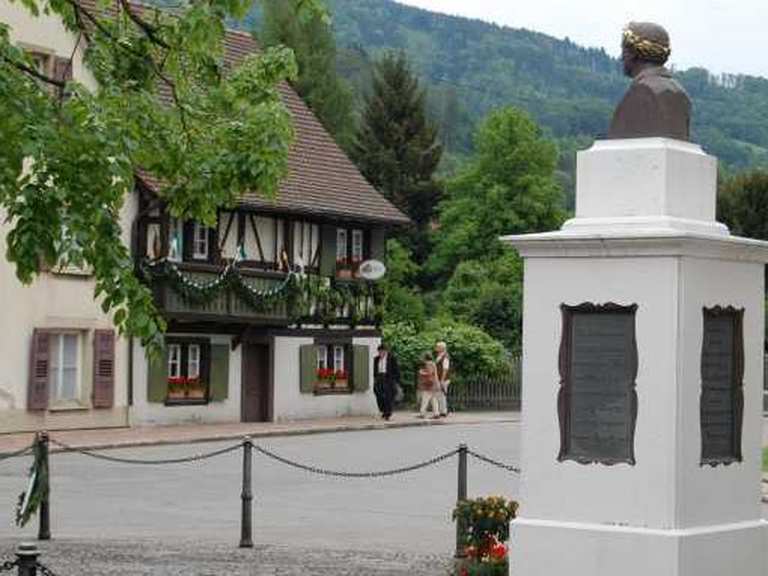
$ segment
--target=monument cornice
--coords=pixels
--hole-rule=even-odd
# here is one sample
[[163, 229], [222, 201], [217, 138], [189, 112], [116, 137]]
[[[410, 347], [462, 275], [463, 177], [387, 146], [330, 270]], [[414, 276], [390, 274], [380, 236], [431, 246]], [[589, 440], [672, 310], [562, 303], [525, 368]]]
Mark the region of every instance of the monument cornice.
[[722, 234], [708, 234], [697, 232], [648, 228], [616, 231], [609, 230], [599, 233], [593, 230], [576, 232], [563, 230], [554, 232], [507, 236], [500, 238], [504, 243], [513, 246], [524, 258], [569, 258], [578, 257], [591, 258], [660, 257], [687, 257], [768, 263], [768, 242]]

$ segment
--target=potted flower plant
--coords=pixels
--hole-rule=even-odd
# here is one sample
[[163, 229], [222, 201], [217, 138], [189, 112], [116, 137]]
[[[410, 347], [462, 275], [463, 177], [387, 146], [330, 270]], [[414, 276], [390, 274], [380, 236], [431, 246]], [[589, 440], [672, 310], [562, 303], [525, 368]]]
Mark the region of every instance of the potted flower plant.
[[346, 371], [341, 369], [335, 371], [334, 376], [334, 388], [346, 388], [348, 383], [348, 375]]
[[336, 263], [336, 273], [338, 278], [343, 279], [351, 279], [353, 274], [348, 259], [344, 257], [345, 258], [337, 258]]
[[188, 378], [186, 392], [187, 398], [194, 399], [203, 399], [205, 396], [205, 390], [203, 385], [199, 378]]
[[173, 399], [179, 399], [185, 397], [186, 384], [186, 378], [181, 376], [177, 377], [168, 377], [168, 398]]
[[517, 502], [500, 497], [492, 496], [490, 497], [464, 500], [458, 504], [453, 513], [454, 520], [460, 523], [464, 534], [466, 558], [457, 565], [457, 576], [499, 576], [508, 574], [508, 548], [505, 543], [509, 538], [509, 522], [515, 518], [518, 506]]
[[334, 370], [331, 368], [318, 368], [316, 373], [317, 379], [317, 387], [320, 389], [327, 389], [333, 387], [335, 376]]

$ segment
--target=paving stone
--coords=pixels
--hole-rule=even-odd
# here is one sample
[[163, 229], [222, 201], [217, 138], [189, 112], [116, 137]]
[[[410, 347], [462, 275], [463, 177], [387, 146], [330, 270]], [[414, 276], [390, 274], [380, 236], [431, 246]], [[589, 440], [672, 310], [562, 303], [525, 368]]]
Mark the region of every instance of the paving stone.
[[[451, 559], [416, 550], [412, 553], [367, 551], [334, 549], [311, 549], [294, 546], [257, 545], [254, 549], [239, 549], [232, 546], [196, 541], [157, 542], [153, 541], [54, 540], [38, 543], [41, 553], [40, 560], [57, 576], [335, 576], [445, 576], [450, 573]], [[12, 559], [17, 540], [1, 539], [0, 544], [0, 560]]]

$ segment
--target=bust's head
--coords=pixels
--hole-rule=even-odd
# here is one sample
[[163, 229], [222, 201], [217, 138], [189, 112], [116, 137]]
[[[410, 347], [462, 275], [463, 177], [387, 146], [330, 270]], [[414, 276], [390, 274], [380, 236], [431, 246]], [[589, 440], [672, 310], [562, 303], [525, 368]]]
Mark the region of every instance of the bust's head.
[[666, 30], [658, 24], [646, 22], [630, 22], [623, 31], [622, 42], [622, 56], [624, 72], [627, 76], [634, 77], [643, 69], [652, 66], [664, 66], [671, 53], [669, 36]]

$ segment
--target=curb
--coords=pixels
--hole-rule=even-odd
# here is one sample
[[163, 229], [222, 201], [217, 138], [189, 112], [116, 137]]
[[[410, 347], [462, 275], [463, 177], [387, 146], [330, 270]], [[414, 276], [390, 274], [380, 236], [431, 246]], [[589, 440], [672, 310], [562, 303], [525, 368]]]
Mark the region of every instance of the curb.
[[[247, 436], [252, 439], [304, 436], [333, 433], [369, 431], [380, 431], [384, 430], [436, 426], [456, 426], [460, 425], [471, 426], [486, 424], [507, 423], [516, 423], [521, 421], [520, 414], [511, 414], [507, 417], [500, 417], [489, 420], [470, 420], [466, 421], [446, 420], [422, 420], [414, 417], [414, 421], [393, 422], [389, 423], [373, 422], [369, 424], [349, 425], [342, 424], [319, 428], [303, 428], [279, 430], [259, 430], [248, 433], [227, 433], [196, 436], [191, 438], [163, 439], [128, 439], [116, 442], [65, 442], [73, 448], [88, 450], [104, 450], [158, 446], [188, 445], [202, 443], [217, 442], [229, 440], [240, 440]], [[50, 448], [50, 453], [61, 453], [67, 451], [52, 444]], [[0, 451], [0, 456], [5, 455]]]

